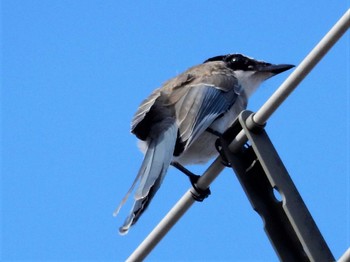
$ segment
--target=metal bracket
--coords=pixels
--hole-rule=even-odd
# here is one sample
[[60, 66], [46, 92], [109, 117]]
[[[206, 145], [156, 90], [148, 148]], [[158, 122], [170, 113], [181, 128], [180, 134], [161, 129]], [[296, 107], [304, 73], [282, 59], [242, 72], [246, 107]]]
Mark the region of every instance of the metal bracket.
[[[232, 166], [254, 210], [260, 215], [264, 222], [264, 228], [277, 254], [281, 261], [333, 261], [335, 260], [332, 254], [313, 219], [276, 151], [267, 134], [264, 129], [264, 126], [255, 125], [253, 118], [253, 113], [248, 111], [243, 111], [230, 129], [225, 132], [219, 141], [221, 145], [223, 153]], [[232, 153], [229, 149], [229, 144], [242, 128], [243, 129], [251, 145], [243, 146], [239, 152]], [[275, 193], [276, 189], [280, 195], [281, 199], [276, 198]]]

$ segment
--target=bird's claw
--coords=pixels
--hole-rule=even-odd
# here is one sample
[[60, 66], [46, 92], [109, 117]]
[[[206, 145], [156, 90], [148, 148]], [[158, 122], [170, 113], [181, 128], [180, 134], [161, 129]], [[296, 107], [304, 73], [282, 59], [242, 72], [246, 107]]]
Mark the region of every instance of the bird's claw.
[[231, 167], [231, 163], [227, 160], [226, 156], [223, 151], [220, 141], [221, 136], [222, 138], [222, 133], [219, 132], [209, 127], [209, 128], [206, 129], [206, 131], [218, 137], [219, 139], [216, 140], [215, 145], [216, 149], [220, 155], [221, 157], [221, 162], [224, 166], [229, 167]]
[[220, 139], [217, 139], [215, 143], [216, 150], [217, 150], [221, 158], [221, 162], [224, 166], [228, 167], [232, 167], [231, 163], [228, 161], [226, 156], [224, 152], [221, 144]]
[[177, 162], [171, 162], [171, 165], [178, 169], [188, 177], [195, 192], [191, 192], [192, 196], [196, 201], [201, 202], [211, 194], [210, 188], [204, 189], [204, 190], [198, 187], [197, 185], [198, 179], [201, 177], [198, 175], [196, 175], [187, 169]]
[[199, 202], [201, 202], [211, 194], [210, 188], [209, 187], [203, 190], [197, 186], [197, 182], [200, 177], [201, 176], [195, 175], [191, 176], [189, 176], [190, 181], [192, 186], [195, 191], [196, 192], [191, 192], [193, 199]]

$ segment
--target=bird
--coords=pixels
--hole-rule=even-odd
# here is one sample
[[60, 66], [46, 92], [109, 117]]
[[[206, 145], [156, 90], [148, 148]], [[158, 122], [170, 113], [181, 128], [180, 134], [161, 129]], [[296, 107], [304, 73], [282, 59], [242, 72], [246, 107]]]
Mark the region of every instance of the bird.
[[114, 213], [116, 216], [136, 186], [133, 205], [130, 213], [123, 224], [118, 230], [121, 235], [127, 234], [131, 226], [135, 224], [146, 209], [162, 183], [169, 167], [173, 162], [178, 166], [185, 166], [191, 164], [203, 164], [219, 154], [215, 146], [217, 134], [221, 134], [231, 125], [242, 110], [246, 109], [249, 97], [253, 94], [262, 82], [273, 76], [290, 69], [295, 66], [290, 64], [273, 64], [251, 58], [242, 54], [235, 54], [220, 55], [207, 59], [201, 64], [192, 67], [166, 82], [159, 88], [155, 90], [141, 103], [132, 120], [131, 131], [139, 140], [139, 147], [144, 154], [144, 158], [138, 173], [131, 187]]

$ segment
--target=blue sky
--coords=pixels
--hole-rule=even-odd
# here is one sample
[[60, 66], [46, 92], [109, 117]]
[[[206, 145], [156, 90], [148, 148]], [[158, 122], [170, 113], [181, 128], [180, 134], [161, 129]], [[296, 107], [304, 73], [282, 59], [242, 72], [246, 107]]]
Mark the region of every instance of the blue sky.
[[[2, 31], [1, 108], [2, 137], [1, 180], [1, 260], [45, 261], [49, 260], [66, 261], [124, 261], [190, 186], [188, 180], [176, 170], [170, 169], [161, 188], [145, 214], [126, 236], [122, 237], [116, 232], [130, 209], [130, 200], [115, 219], [112, 213], [132, 182], [142, 160], [142, 155], [137, 149], [135, 137], [129, 133], [131, 119], [140, 102], [164, 81], [212, 56], [236, 52], [274, 63], [290, 63], [298, 65], [302, 60], [349, 7], [349, 1], [190, 1], [153, 1], [143, 2], [117, 1], [34, 1], [4, 0], [1, 4]], [[336, 259], [350, 246], [350, 237], [349, 96], [349, 31], [325, 57], [269, 121], [266, 129]], [[212, 195], [202, 203], [196, 203], [148, 257], [149, 261], [228, 261], [278, 261], [263, 229], [261, 219], [252, 209], [237, 180], [227, 168], [211, 186]], [[250, 101], [248, 109], [256, 111], [291, 72], [286, 72], [265, 82]], [[205, 170], [205, 166], [194, 166], [190, 168], [199, 174]]]

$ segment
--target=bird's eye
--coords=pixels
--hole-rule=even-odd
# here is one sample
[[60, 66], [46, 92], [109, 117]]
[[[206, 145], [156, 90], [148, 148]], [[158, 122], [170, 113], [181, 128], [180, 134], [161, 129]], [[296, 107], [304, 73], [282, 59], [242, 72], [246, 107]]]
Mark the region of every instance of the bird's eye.
[[231, 56], [227, 63], [230, 68], [234, 70], [241, 70], [245, 71], [250, 70], [254, 70], [255, 66], [254, 62], [250, 59], [241, 55], [234, 55], [232, 56]]
[[238, 57], [233, 57], [235, 58], [232, 58], [231, 62], [236, 64], [240, 64], [244, 61], [242, 59]]
[[247, 67], [247, 62], [246, 60], [241, 58], [242, 57], [233, 57], [231, 60], [231, 66], [236, 69], [243, 69]]

